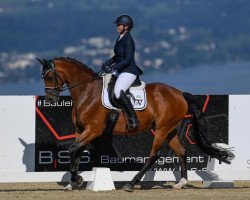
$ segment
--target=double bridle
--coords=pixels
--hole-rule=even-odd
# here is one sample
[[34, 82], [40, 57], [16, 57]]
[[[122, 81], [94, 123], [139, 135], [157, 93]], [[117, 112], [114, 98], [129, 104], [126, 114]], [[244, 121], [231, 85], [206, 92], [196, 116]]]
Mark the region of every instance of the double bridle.
[[103, 73], [103, 70], [101, 70], [96, 73], [98, 75], [88, 80], [83, 81], [72, 86], [67, 86], [67, 85], [60, 87], [59, 88], [58, 81], [57, 77], [64, 83], [63, 79], [61, 77], [58, 73], [55, 68], [55, 66], [54, 62], [49, 62], [49, 67], [48, 69], [43, 71], [41, 77], [42, 78], [44, 79], [49, 72], [51, 72], [53, 73], [54, 81], [54, 86], [52, 87], [45, 87], [45, 92], [51, 95], [51, 96], [55, 96], [58, 97], [61, 92], [68, 90], [70, 91], [71, 90], [74, 88], [75, 88], [82, 84], [87, 83], [94, 80], [98, 79]]
[[63, 80], [54, 68], [50, 69], [49, 69], [42, 73], [41, 79], [42, 78], [44, 79], [49, 72], [52, 72], [53, 73], [54, 81], [54, 86], [52, 87], [45, 87], [45, 92], [53, 96], [59, 96], [59, 94], [63, 91], [67, 90], [68, 89], [67, 85], [65, 88], [65, 86], [61, 88], [60, 86], [59, 88], [57, 76], [63, 83]]

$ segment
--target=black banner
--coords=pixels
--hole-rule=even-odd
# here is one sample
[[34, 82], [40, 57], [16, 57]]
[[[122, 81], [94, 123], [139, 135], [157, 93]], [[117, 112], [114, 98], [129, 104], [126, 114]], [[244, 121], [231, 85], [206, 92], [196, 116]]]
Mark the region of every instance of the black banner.
[[[74, 140], [74, 127], [72, 123], [71, 116], [72, 102], [71, 97], [65, 96], [61, 97], [59, 102], [55, 104], [48, 103], [42, 95], [36, 98], [36, 133], [35, 156], [35, 171], [69, 171], [69, 158], [67, 150]], [[139, 171], [147, 159], [150, 152], [154, 136], [150, 129], [149, 131], [130, 136], [115, 136], [111, 142], [107, 137], [101, 137], [92, 142], [83, 153], [79, 169], [81, 171], [90, 171], [94, 167], [108, 167], [114, 171]], [[206, 121], [207, 137], [213, 142], [228, 143], [228, 95], [197, 95], [195, 97], [201, 106]], [[187, 115], [178, 129], [178, 134], [181, 141], [187, 151], [188, 155], [187, 161], [189, 170], [205, 170], [207, 165], [208, 158], [196, 145], [196, 140], [197, 134], [192, 124], [192, 116]], [[152, 170], [159, 171], [166, 171], [170, 170], [175, 171], [179, 170], [180, 165], [177, 156], [164, 144], [161, 157], [153, 167]]]

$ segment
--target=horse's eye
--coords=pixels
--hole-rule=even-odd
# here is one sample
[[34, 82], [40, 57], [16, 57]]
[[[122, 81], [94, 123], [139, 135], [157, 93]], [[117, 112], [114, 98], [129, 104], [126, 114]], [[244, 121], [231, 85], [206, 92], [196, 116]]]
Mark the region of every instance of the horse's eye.
[[51, 76], [47, 76], [46, 79], [48, 81], [52, 81], [53, 78]]

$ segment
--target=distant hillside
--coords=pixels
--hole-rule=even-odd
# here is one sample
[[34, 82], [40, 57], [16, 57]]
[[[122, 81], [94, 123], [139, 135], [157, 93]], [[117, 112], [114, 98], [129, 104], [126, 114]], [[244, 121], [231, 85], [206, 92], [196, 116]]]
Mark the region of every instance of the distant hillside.
[[[0, 78], [4, 80], [12, 75], [18, 79], [18, 75], [24, 74], [20, 77], [33, 77], [37, 70], [33, 68], [35, 55], [43, 57], [67, 56], [76, 57], [91, 66], [97, 66], [111, 54], [116, 34], [113, 22], [118, 15], [125, 13], [132, 15], [135, 20], [135, 27], [132, 33], [136, 39], [137, 49], [137, 62], [143, 67], [145, 71], [158, 70], [166, 71], [170, 69], [193, 66], [198, 64], [219, 63], [250, 60], [250, 0], [244, 0], [167, 0], [142, 0], [129, 0], [125, 1], [119, 0], [76, 0], [72, 1], [66, 0], [0, 0], [0, 22], [1, 26], [0, 37]], [[22, 62], [26, 59], [26, 54], [30, 56], [27, 62]]]

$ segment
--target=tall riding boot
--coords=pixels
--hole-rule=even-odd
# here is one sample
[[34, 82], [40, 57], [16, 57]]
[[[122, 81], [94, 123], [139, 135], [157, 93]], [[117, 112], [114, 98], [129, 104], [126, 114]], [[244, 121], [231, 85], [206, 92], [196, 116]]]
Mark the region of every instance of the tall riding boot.
[[128, 129], [131, 130], [132, 130], [138, 127], [139, 123], [139, 119], [138, 121], [136, 114], [130, 101], [126, 95], [125, 95], [124, 91], [121, 91], [120, 95], [121, 96], [117, 99], [120, 105], [125, 112], [126, 115], [128, 119]]

